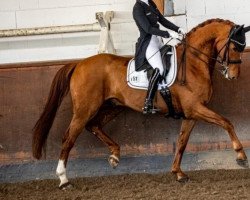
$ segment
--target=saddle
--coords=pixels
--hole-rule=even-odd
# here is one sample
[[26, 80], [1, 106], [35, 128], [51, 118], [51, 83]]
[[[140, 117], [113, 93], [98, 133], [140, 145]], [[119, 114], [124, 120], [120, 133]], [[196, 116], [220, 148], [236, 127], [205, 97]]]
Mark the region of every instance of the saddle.
[[[170, 87], [174, 82], [176, 78], [177, 74], [177, 67], [176, 50], [174, 46], [166, 45], [161, 49], [161, 54], [164, 70], [161, 82], [160, 81], [159, 85], [158, 89], [160, 90], [163, 87]], [[133, 58], [129, 63], [128, 65], [127, 76], [127, 81], [129, 86], [136, 89], [140, 89], [147, 90], [148, 86], [148, 81], [152, 74], [153, 70], [153, 69], [148, 62], [146, 62], [141, 66], [139, 71], [135, 71], [135, 62]]]
[[[164, 77], [165, 78], [168, 73], [171, 66], [171, 56], [173, 55], [172, 50], [172, 46], [168, 45], [164, 45], [160, 50], [162, 61], [164, 69], [164, 71], [162, 77]], [[147, 77], [149, 80], [153, 72], [153, 69], [151, 65], [147, 62], [146, 62], [139, 68], [141, 69], [137, 71], [141, 71], [143, 70], [147, 71]]]
[[[183, 113], [176, 113], [173, 106], [172, 101], [171, 93], [169, 89], [169, 88], [174, 82], [176, 78], [177, 74], [177, 61], [176, 50], [174, 46], [166, 45], [161, 49], [161, 54], [164, 70], [163, 74], [162, 79], [158, 85], [158, 89], [167, 106], [169, 111], [165, 116], [167, 117], [171, 117], [175, 119], [179, 119], [183, 117], [184, 117]], [[139, 71], [135, 71], [135, 63], [134, 59], [130, 60], [130, 61], [128, 65], [127, 74], [127, 81], [129, 86], [136, 89], [140, 89], [147, 90], [148, 88], [148, 83], [153, 71], [153, 69], [148, 62], [145, 63], [141, 66]]]

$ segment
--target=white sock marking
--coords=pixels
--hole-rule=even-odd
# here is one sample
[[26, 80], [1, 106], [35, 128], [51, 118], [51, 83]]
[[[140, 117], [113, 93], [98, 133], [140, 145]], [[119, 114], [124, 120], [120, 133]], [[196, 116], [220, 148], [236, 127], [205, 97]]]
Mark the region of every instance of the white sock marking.
[[68, 180], [66, 174], [66, 169], [64, 163], [64, 161], [63, 160], [59, 160], [58, 165], [56, 171], [56, 173], [60, 180], [60, 184], [59, 187], [64, 184], [68, 182]]

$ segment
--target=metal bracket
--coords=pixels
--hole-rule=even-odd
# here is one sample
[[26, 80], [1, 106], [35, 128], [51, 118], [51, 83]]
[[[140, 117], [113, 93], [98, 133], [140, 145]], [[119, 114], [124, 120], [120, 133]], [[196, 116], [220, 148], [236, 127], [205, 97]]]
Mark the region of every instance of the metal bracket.
[[96, 18], [98, 21], [101, 27], [100, 38], [99, 46], [99, 50], [98, 53], [111, 53], [115, 54], [116, 52], [115, 50], [113, 41], [112, 36], [110, 30], [110, 24], [112, 20], [114, 17], [114, 11], [108, 11], [104, 14], [105, 13], [101, 12], [96, 13]]
[[164, 6], [165, 16], [173, 16], [174, 14], [174, 5], [173, 0], [165, 0], [164, 4], [165, 8]]

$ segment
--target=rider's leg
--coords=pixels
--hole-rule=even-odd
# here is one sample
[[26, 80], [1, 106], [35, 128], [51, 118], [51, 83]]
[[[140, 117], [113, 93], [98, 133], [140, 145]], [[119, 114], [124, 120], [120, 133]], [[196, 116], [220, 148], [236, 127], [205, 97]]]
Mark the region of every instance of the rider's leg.
[[154, 71], [149, 81], [149, 84], [145, 102], [143, 110], [144, 115], [145, 114], [152, 113], [153, 109], [153, 100], [158, 87], [158, 83], [160, 78], [163, 73], [163, 64], [161, 58], [160, 49], [161, 45], [160, 42], [156, 36], [152, 36], [151, 40], [148, 47], [146, 51], [146, 58], [149, 63], [154, 69]]
[[153, 73], [149, 81], [149, 84], [146, 97], [144, 106], [143, 110], [143, 114], [146, 114], [156, 112], [153, 109], [153, 100], [158, 87], [158, 86], [157, 82], [158, 84], [160, 77], [160, 72], [158, 68], [154, 69]]
[[160, 75], [163, 75], [164, 69], [162, 60], [161, 55], [160, 48], [161, 48], [163, 44], [162, 43], [157, 36], [153, 35], [151, 38], [151, 39], [146, 51], [146, 58], [148, 62], [151, 66], [153, 69], [158, 68], [160, 72]]

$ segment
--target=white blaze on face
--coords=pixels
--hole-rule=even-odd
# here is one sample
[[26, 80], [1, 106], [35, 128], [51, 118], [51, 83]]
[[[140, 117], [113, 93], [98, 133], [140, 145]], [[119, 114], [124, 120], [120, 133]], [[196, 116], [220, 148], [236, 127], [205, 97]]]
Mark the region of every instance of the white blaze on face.
[[229, 80], [230, 80], [229, 73], [229, 67], [227, 65], [226, 69], [225, 78]]
[[228, 79], [229, 79], [228, 70], [226, 74], [225, 73], [225, 78]]
[[68, 182], [68, 180], [66, 176], [66, 169], [64, 163], [64, 161], [63, 160], [59, 160], [58, 165], [56, 171], [56, 173], [60, 180], [61, 181], [59, 186], [60, 186]]

